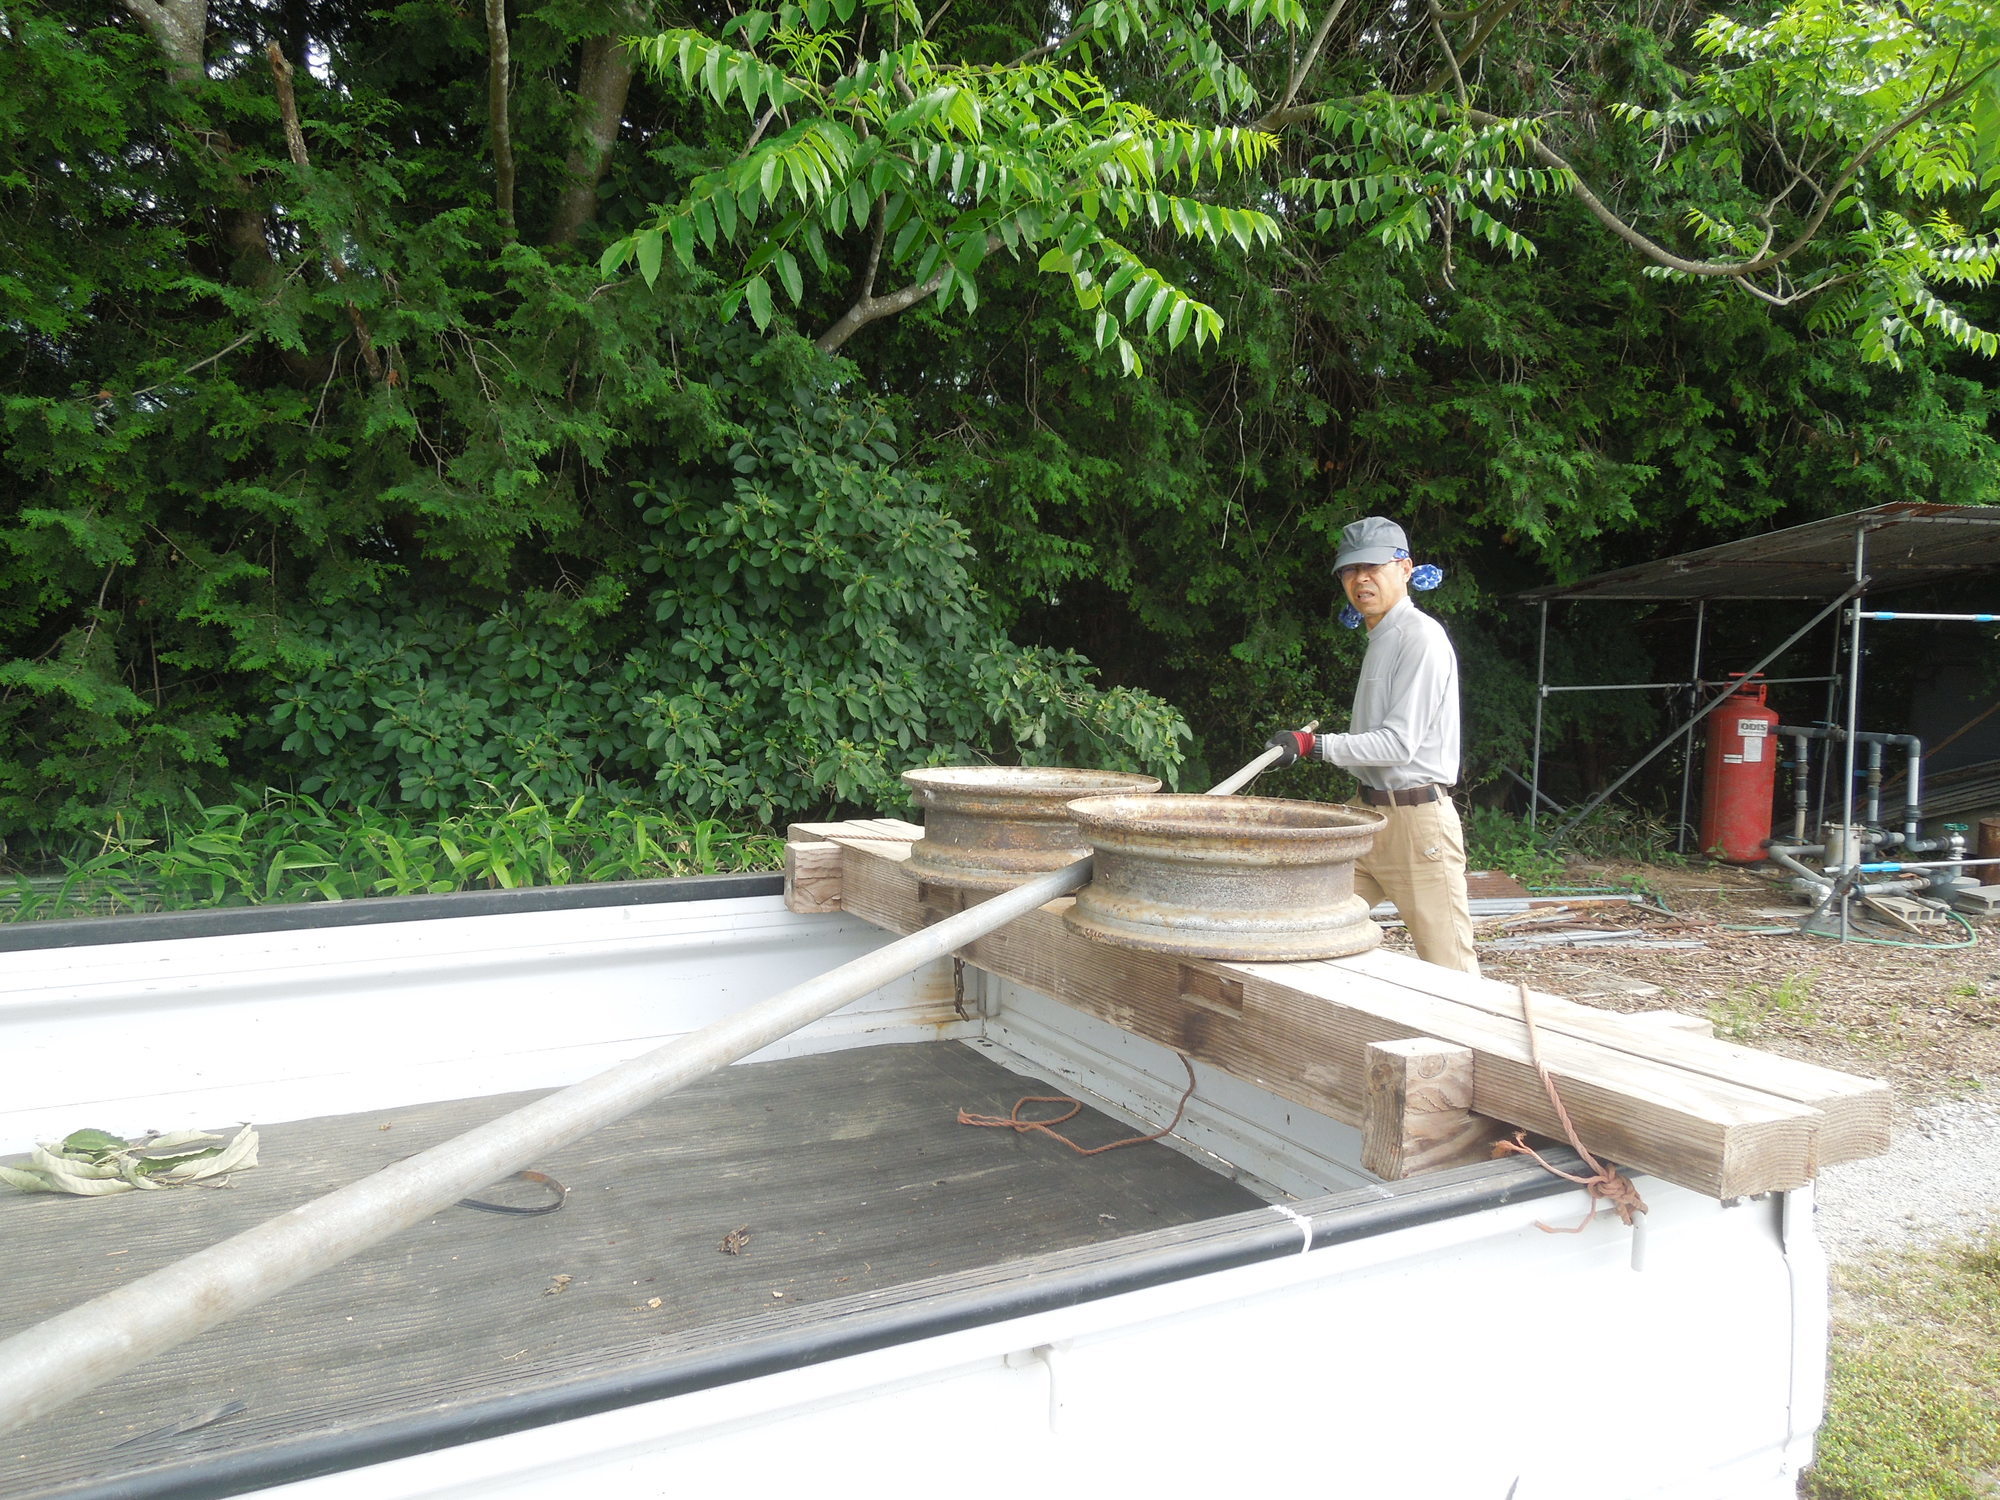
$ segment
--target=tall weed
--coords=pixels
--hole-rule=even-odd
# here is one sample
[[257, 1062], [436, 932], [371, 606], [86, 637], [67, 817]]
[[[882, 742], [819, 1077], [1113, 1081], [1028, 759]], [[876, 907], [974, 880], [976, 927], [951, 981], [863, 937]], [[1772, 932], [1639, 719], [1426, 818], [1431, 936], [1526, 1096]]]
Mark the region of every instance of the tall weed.
[[684, 819], [650, 806], [583, 796], [556, 807], [529, 795], [420, 816], [367, 803], [332, 807], [308, 795], [240, 789], [236, 802], [204, 804], [194, 798], [158, 839], [130, 836], [116, 824], [92, 848], [61, 859], [58, 871], [0, 877], [0, 921], [495, 889], [776, 869], [782, 862], [782, 841], [772, 833], [734, 829], [716, 819]]

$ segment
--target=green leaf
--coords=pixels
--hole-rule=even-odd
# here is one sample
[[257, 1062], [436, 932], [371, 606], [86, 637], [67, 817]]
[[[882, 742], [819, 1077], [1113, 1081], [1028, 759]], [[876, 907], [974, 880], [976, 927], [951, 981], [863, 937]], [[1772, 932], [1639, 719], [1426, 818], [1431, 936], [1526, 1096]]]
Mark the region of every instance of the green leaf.
[[643, 278], [649, 287], [655, 284], [661, 267], [663, 246], [663, 237], [658, 228], [651, 228], [640, 232], [635, 239], [637, 264]]
[[760, 331], [768, 327], [774, 314], [771, 292], [762, 275], [753, 278], [744, 285], [743, 294], [753, 321]]
[[803, 287], [801, 268], [790, 251], [780, 250], [776, 258], [777, 269], [788, 298], [795, 305], [802, 301]]
[[[694, 270], [694, 251], [695, 227], [690, 216], [683, 214], [674, 217], [668, 221], [668, 228], [677, 258], [686, 270]], [[654, 279], [654, 275], [645, 275], [650, 286]]]
[[110, 1151], [124, 1150], [129, 1145], [125, 1138], [101, 1130], [85, 1128], [77, 1131], [64, 1138], [61, 1144], [63, 1152], [84, 1155], [95, 1155]]

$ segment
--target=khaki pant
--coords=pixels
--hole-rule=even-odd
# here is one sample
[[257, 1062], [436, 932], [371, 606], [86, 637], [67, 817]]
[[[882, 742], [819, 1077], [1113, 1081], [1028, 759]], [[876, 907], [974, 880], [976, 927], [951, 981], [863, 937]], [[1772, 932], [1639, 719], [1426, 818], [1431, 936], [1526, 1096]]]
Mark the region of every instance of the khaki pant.
[[1458, 814], [1449, 796], [1414, 806], [1373, 806], [1355, 803], [1362, 810], [1383, 814], [1387, 820], [1368, 855], [1355, 863], [1355, 892], [1372, 906], [1385, 899], [1393, 902], [1414, 939], [1417, 957], [1441, 966], [1478, 975], [1466, 884], [1466, 853]]

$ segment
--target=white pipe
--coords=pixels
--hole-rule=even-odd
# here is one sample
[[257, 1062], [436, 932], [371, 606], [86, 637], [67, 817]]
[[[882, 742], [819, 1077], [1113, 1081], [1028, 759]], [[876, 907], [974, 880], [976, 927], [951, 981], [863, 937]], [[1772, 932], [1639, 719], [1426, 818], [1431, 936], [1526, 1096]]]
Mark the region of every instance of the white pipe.
[[1894, 611], [1864, 611], [1861, 618], [1877, 621], [1940, 621], [1993, 623], [2000, 622], [2000, 615], [1985, 614], [1918, 613]]
[[[989, 899], [720, 1021], [502, 1116], [43, 1322], [0, 1344], [0, 1433], [30, 1424], [105, 1381], [376, 1243], [573, 1141], [768, 1045], [1089, 882], [1093, 861], [1088, 857]], [[1220, 796], [1249, 780], [1282, 753], [1273, 747], [1213, 791]]]
[[1957, 859], [1922, 862], [1902, 862], [1864, 863], [1858, 867], [1865, 872], [1900, 870], [1944, 869], [1954, 871], [1967, 866], [2000, 864], [2000, 857], [1992, 858]]
[[[1840, 816], [1843, 824], [1852, 824], [1856, 737], [1858, 729], [1859, 685], [1862, 665], [1861, 646], [1861, 610], [1858, 602], [1850, 612], [1848, 692], [1844, 770]], [[1859, 596], [1865, 585], [1866, 527], [1856, 530], [1854, 562], [1854, 589]], [[1845, 941], [1848, 934], [1849, 902], [1843, 899], [1839, 903], [1840, 938]], [[1859, 851], [1855, 849], [1850, 856], [1858, 861]]]
[[1528, 825], [1531, 833], [1536, 830], [1540, 783], [1544, 715], [1547, 695], [1546, 674], [1546, 647], [1548, 616], [1548, 599], [1540, 600], [1537, 663], [1537, 689], [1535, 704]]
[[[1232, 794], [1251, 781], [1265, 769], [1274, 763], [1284, 752], [1281, 746], [1272, 746], [1231, 776], [1208, 790], [1204, 795], [1223, 796]], [[1300, 732], [1309, 733], [1317, 729], [1319, 721], [1314, 719], [1303, 726]]]

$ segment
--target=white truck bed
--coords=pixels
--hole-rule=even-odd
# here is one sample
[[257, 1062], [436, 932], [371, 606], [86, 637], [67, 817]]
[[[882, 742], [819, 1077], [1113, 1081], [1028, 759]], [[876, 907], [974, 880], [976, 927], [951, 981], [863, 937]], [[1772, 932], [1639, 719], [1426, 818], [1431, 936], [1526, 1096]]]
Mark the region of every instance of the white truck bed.
[[[891, 986], [760, 1056], [556, 1154], [542, 1167], [571, 1190], [563, 1210], [534, 1218], [452, 1209], [0, 1442], [0, 1496], [630, 1496], [813, 1488], [1013, 1496], [1048, 1483], [1144, 1484], [1171, 1496], [1298, 1482], [1348, 1495], [1423, 1496], [1788, 1498], [1820, 1417], [1827, 1294], [1807, 1190], [1729, 1206], [1641, 1178], [1652, 1212], [1632, 1231], [1605, 1215], [1575, 1236], [1583, 1194], [1520, 1159], [1387, 1184], [1361, 1170], [1356, 1131], [1204, 1067], [1185, 1122], [1166, 1142], [1080, 1157], [1045, 1137], [957, 1125], [956, 1108], [1003, 1114], [1022, 1093], [1071, 1093], [1098, 1108], [1065, 1128], [1088, 1145], [1166, 1122], [1187, 1078], [1172, 1051], [948, 962]], [[0, 1154], [89, 1125], [121, 1132], [256, 1122], [266, 1163], [229, 1186], [98, 1199], [0, 1197], [0, 1336], [503, 1110], [510, 1094], [567, 1084], [887, 941], [854, 917], [787, 913], [771, 880], [748, 877], [0, 929]], [[538, 1189], [508, 1182], [483, 1197], [534, 1205]]]

